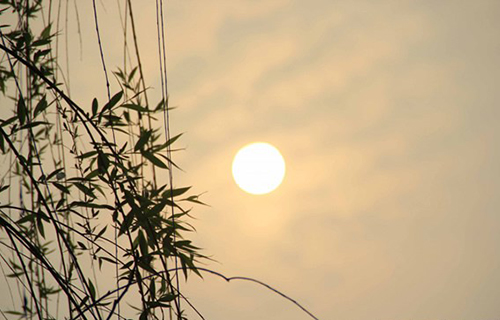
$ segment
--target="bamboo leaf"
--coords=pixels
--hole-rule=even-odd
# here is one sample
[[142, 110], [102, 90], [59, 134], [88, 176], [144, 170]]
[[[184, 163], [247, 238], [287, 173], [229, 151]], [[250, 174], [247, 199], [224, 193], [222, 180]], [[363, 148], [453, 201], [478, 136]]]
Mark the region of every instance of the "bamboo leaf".
[[43, 39], [49, 39], [51, 35], [50, 36], [51, 26], [53, 26], [49, 23], [43, 30], [40, 35], [40, 38]]
[[34, 118], [39, 114], [43, 112], [48, 106], [45, 96], [44, 96], [37, 104], [34, 111]]
[[152, 112], [152, 111], [144, 107], [137, 104], [124, 104], [119, 107], [122, 107], [128, 109], [134, 110], [140, 112], [146, 112], [144, 113]]
[[173, 143], [183, 135], [183, 133], [181, 133], [171, 138], [165, 143], [165, 147], [171, 145]]
[[101, 111], [99, 117], [102, 117], [106, 111], [111, 110], [119, 101], [122, 97], [123, 95], [123, 91], [119, 91], [121, 92], [116, 93], [105, 105]]
[[55, 176], [60, 172], [63, 170], [64, 170], [64, 168], [61, 168], [57, 169], [52, 172], [47, 176], [46, 180], [50, 180], [51, 178]]
[[177, 165], [167, 156], [163, 154], [159, 153], [159, 157], [160, 156], [166, 160], [167, 162], [171, 164], [176, 168], [182, 171], [182, 169]]
[[163, 197], [166, 198], [171, 198], [182, 195], [183, 194], [188, 191], [192, 187], [182, 187], [184, 188], [179, 188], [168, 190], [163, 193]]
[[114, 210], [114, 208], [112, 206], [104, 204], [99, 204], [90, 202], [82, 201], [73, 201], [71, 204], [71, 206], [85, 207], [89, 208], [98, 209], [103, 209]]
[[140, 249], [143, 256], [147, 256], [149, 254], [148, 245], [144, 236], [143, 232], [140, 229], [138, 235], [138, 240]]
[[78, 156], [76, 157], [79, 159], [84, 159], [95, 155], [96, 153], [97, 155], [97, 151], [93, 150], [94, 151], [90, 151], [85, 153]]
[[94, 241], [100, 238], [105, 232], [107, 228], [107, 226], [105, 226], [95, 237]]
[[20, 96], [18, 101], [17, 108], [17, 116], [20, 123], [22, 126], [26, 122], [28, 111], [24, 102], [24, 99]]
[[50, 40], [46, 39], [40, 39], [35, 41], [34, 41], [32, 45], [34, 47], [38, 47], [46, 45], [50, 43]]
[[53, 185], [60, 190], [65, 193], [68, 194], [70, 193], [68, 188], [64, 186], [63, 185], [56, 182], [52, 182]]
[[138, 266], [143, 269], [151, 273], [155, 274], [156, 272], [157, 271], [153, 269], [149, 263], [142, 261], [144, 260], [139, 260], [138, 262]]
[[[44, 57], [45, 56], [51, 52], [51, 49], [47, 49], [43, 50], [37, 50], [34, 55], [34, 60], [36, 63], [40, 57]], [[49, 43], [49, 41], [43, 40], [39, 41], [37, 41], [33, 44], [34, 46], [40, 42], [44, 42]]]
[[149, 140], [153, 132], [152, 130], [144, 130], [146, 131], [142, 131], [139, 139], [135, 145], [134, 148], [135, 151], [142, 150]]
[[158, 158], [153, 154], [148, 151], [142, 150], [141, 153], [143, 156], [155, 165], [162, 168], [166, 169], [168, 168], [166, 164], [164, 163]]
[[0, 186], [0, 193], [6, 190], [11, 186], [9, 185], [2, 185], [4, 186]]
[[93, 300], [95, 300], [96, 294], [95, 288], [91, 280], [89, 279], [88, 281], [90, 294]]
[[170, 302], [176, 299], [177, 295], [170, 293], [168, 293], [164, 295], [159, 298], [158, 301], [165, 302]]
[[4, 119], [0, 119], [0, 126], [2, 127], [7, 126], [16, 121], [17, 117], [18, 116], [14, 116], [5, 120]]
[[37, 224], [38, 230], [40, 234], [43, 237], [41, 238], [45, 238], [44, 226], [43, 225], [42, 219], [37, 219]]
[[157, 111], [164, 110], [166, 105], [165, 102], [165, 101], [163, 98], [158, 104], [155, 109], [155, 111]]
[[91, 198], [96, 198], [95, 194], [93, 192], [90, 188], [83, 184], [78, 182], [75, 182], [74, 185], [81, 191], [86, 195]]
[[104, 257], [101, 257], [99, 258], [105, 261], [109, 262], [116, 265], [117, 263], [118, 262], [110, 258], [106, 257], [102, 256]]
[[119, 234], [120, 235], [125, 233], [129, 228], [133, 221], [134, 216], [133, 212], [130, 212], [125, 218], [120, 227]]
[[50, 123], [42, 121], [35, 121], [26, 124], [20, 127], [20, 129], [28, 129], [36, 127], [40, 125], [50, 125]]
[[199, 197], [200, 196], [195, 195], [191, 196], [187, 197], [189, 198], [181, 199], [181, 201], [186, 201], [202, 205], [206, 206], [208, 205], [203, 202], [199, 200], [198, 201]]
[[20, 219], [16, 221], [16, 224], [22, 224], [28, 222], [33, 222], [35, 218], [34, 214], [28, 214], [26, 215]]
[[105, 154], [101, 151], [99, 151], [98, 154], [98, 168], [100, 173], [105, 173], [107, 170], [109, 166], [109, 160]]
[[132, 82], [131, 81], [135, 74], [138, 68], [139, 67], [134, 67], [132, 71], [130, 73], [128, 77], [128, 82]]
[[97, 169], [90, 172], [90, 173], [86, 175], [84, 179], [88, 181], [92, 180], [94, 178], [99, 175], [99, 170]]
[[149, 291], [151, 296], [153, 300], [156, 300], [156, 289], [155, 280], [153, 277], [150, 282], [150, 284]]
[[92, 102], [92, 117], [93, 117], [97, 114], [98, 108], [98, 101], [95, 97]]
[[79, 241], [77, 241], [77, 243], [82, 250], [87, 250], [87, 248], [84, 243], [83, 243]]
[[134, 262], [135, 261], [130, 261], [126, 263], [121, 267], [119, 268], [121, 269], [127, 269], [131, 267]]
[[182, 133], [179, 134], [169, 139], [168, 141], [161, 145], [157, 147], [153, 147], [154, 151], [158, 151], [162, 150], [166, 148], [172, 144], [177, 140], [184, 134]]
[[160, 213], [163, 209], [170, 201], [161, 201], [161, 202], [155, 205], [152, 209], [148, 211], [148, 216], [155, 216]]

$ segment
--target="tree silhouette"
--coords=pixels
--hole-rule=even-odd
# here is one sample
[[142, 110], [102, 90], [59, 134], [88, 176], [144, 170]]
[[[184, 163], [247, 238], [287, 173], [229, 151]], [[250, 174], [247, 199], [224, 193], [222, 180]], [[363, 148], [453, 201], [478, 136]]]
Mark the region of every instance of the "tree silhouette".
[[[90, 105], [82, 105], [71, 98], [67, 84], [71, 75], [61, 73], [56, 41], [59, 35], [65, 32], [59, 25], [59, 14], [54, 22], [52, 11], [58, 10], [52, 1], [34, 0], [30, 1], [0, 0], [0, 18], [11, 23], [0, 26], [0, 89], [3, 95], [0, 114], [0, 264], [4, 277], [1, 287], [12, 303], [8, 310], [0, 310], [2, 316], [32, 319], [127, 319], [137, 316], [141, 319], [185, 319], [184, 305], [192, 309], [202, 318], [196, 308], [182, 293], [179, 282], [182, 276], [187, 278], [193, 273], [201, 277], [201, 272], [216, 275], [228, 281], [240, 279], [258, 283], [290, 300], [313, 318], [315, 317], [295, 301], [273, 288], [254, 279], [241, 277], [227, 277], [211, 270], [197, 267], [200, 261], [206, 258], [188, 237], [193, 228], [189, 223], [191, 204], [203, 205], [198, 196], [190, 193], [190, 187], [174, 187], [173, 174], [172, 146], [181, 135], [170, 135], [165, 46], [162, 1], [156, 1], [158, 33], [159, 64], [162, 100], [150, 105], [140, 56], [131, 0], [125, 1], [125, 13], [129, 18], [131, 37], [135, 52], [133, 65], [127, 64], [113, 73], [121, 89], [111, 95], [109, 79], [101, 44], [96, 4], [93, 0], [94, 19], [107, 91], [107, 100], [101, 103], [95, 97]], [[169, 177], [165, 182], [156, 178], [160, 173]]]

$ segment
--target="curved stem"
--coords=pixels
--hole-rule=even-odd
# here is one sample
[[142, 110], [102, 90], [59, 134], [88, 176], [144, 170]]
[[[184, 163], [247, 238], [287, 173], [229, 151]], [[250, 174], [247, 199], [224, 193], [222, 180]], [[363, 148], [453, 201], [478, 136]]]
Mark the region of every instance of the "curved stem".
[[[81, 269], [70, 245], [62, 232], [55, 222], [56, 220], [52, 213], [52, 212], [47, 203], [43, 194], [38, 185], [38, 183], [26, 163], [26, 160], [19, 153], [6, 133], [0, 125], [0, 134], [4, 135], [4, 140], [6, 141], [13, 152], [26, 173], [30, 179], [33, 183], [36, 191], [42, 204], [46, 209], [51, 221], [58, 236], [63, 242], [71, 257], [80, 276], [83, 276]], [[57, 275], [56, 280], [60, 281], [57, 273], [50, 272], [54, 274], [52, 275]], [[83, 277], [82, 280], [85, 286], [89, 286], [88, 285]], [[68, 292], [66, 292], [69, 298], [73, 300], [71, 294]], [[79, 306], [74, 300], [75, 308], [79, 308]], [[43, 256], [39, 255], [39, 259], [43, 258]], [[91, 290], [87, 287], [89, 291]], [[4, 221], [4, 220], [0, 217]]]

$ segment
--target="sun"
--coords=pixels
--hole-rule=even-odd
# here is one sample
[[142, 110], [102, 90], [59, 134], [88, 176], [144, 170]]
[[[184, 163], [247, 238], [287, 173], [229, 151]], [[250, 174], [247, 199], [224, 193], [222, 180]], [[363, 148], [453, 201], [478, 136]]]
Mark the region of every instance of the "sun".
[[262, 142], [255, 142], [242, 147], [237, 153], [234, 158], [232, 166], [232, 174], [237, 185], [243, 190], [248, 193], [256, 195], [266, 194], [271, 192], [277, 188], [282, 182], [285, 175], [285, 162], [280, 152], [275, 147], [270, 144]]

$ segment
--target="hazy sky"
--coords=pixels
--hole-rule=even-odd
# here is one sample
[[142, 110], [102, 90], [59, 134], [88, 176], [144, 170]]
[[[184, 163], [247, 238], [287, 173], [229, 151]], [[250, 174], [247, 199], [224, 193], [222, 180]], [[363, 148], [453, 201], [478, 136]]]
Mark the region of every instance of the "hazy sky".
[[[500, 314], [498, 299], [500, 295], [500, 198], [499, 108], [500, 59], [500, 1], [212, 1], [208, 2], [170, 1], [169, 6], [169, 61], [171, 102], [180, 108], [173, 114], [173, 129], [187, 132], [183, 142], [188, 148], [178, 159], [187, 172], [177, 178], [208, 194], [203, 197], [213, 207], [196, 209], [199, 242], [221, 263], [210, 266], [229, 275], [248, 275], [265, 281], [297, 299], [322, 319], [493, 319]], [[208, 319], [308, 319], [292, 305], [251, 284], [230, 284], [208, 278], [187, 288]], [[238, 189], [229, 176], [232, 157], [240, 146], [256, 140], [269, 141], [281, 150], [289, 166], [284, 183], [277, 191], [265, 196], [249, 196]]]
[[[173, 156], [186, 173], [176, 172], [175, 180], [178, 185], [191, 185], [211, 207], [194, 207], [197, 243], [218, 262], [206, 266], [226, 274], [255, 277], [293, 297], [321, 319], [413, 319], [496, 319], [500, 313], [500, 215], [500, 128], [497, 123], [500, 118], [500, 1], [361, 1], [223, 0], [205, 1], [167, 1], [168, 70], [172, 112], [172, 131], [185, 133], [178, 145], [187, 149]], [[207, 319], [251, 319], [300, 320], [310, 319], [291, 303], [254, 284], [242, 282], [226, 283], [207, 274], [204, 280], [194, 280], [183, 289]], [[260, 197], [241, 192], [231, 178], [231, 160], [239, 148], [252, 141], [267, 141], [281, 150], [288, 168], [284, 183], [274, 192]], [[73, 97], [87, 107], [94, 96], [105, 96], [92, 21], [83, 19], [84, 59], [71, 69]], [[159, 90], [154, 1], [134, 1], [140, 32], [139, 41], [150, 85]], [[101, 25], [109, 69], [122, 64], [122, 40], [111, 22], [117, 18], [115, 1], [101, 1], [100, 19], [111, 23]], [[77, 37], [71, 41], [74, 60], [80, 59]], [[83, 18], [90, 8], [90, 1], [78, 4]]]

